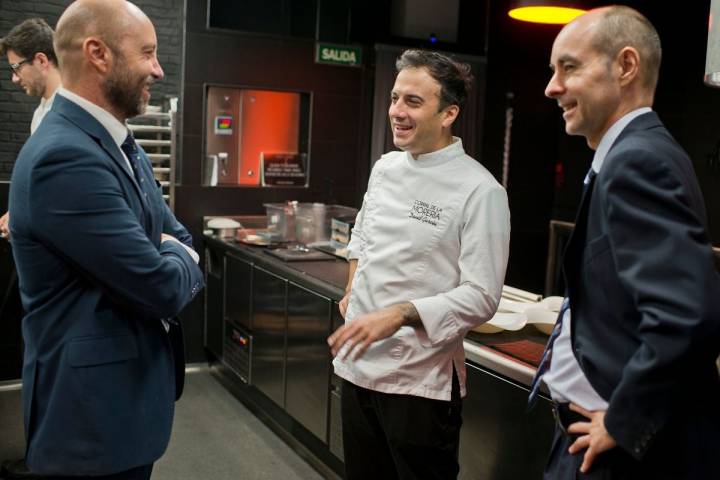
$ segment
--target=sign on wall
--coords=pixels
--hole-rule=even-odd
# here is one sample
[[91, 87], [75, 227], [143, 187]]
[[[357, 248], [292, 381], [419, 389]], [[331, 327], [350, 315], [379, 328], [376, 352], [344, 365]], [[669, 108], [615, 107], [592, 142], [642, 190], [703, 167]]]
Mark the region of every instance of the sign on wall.
[[361, 47], [317, 42], [316, 45], [315, 63], [357, 67], [361, 66], [362, 60], [361, 56], [362, 52]]

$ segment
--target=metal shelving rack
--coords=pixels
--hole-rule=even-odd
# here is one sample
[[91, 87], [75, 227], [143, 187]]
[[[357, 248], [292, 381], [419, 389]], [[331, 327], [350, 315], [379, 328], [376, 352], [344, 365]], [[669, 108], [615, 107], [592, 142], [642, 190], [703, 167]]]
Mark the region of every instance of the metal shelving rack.
[[177, 136], [177, 97], [172, 97], [166, 103], [166, 110], [156, 106], [148, 106], [145, 114], [135, 117], [128, 122], [127, 126], [132, 131], [137, 143], [144, 149], [153, 166], [153, 170], [156, 180], [161, 184], [163, 191], [163, 196], [174, 212], [175, 199]]

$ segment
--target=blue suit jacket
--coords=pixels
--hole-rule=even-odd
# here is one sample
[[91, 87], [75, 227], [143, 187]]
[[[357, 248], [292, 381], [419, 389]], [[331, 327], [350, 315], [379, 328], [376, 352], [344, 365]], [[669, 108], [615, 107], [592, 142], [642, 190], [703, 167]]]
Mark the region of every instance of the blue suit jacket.
[[155, 181], [147, 156], [140, 173], [144, 190], [139, 187], [122, 154], [105, 128], [81, 107], [58, 94], [51, 110], [21, 150], [13, 173], [10, 191], [11, 236], [24, 309], [23, 332], [26, 347], [23, 371], [23, 403], [27, 441], [27, 462], [32, 470], [43, 474], [104, 475], [151, 463], [162, 455], [169, 440], [177, 390], [172, 345], [160, 319], [175, 317], [202, 287], [202, 273], [182, 245], [175, 242], [160, 242], [162, 232], [170, 234], [190, 246], [191, 237], [170, 212]]
[[577, 360], [592, 386], [609, 404], [604, 423], [620, 447], [638, 461], [647, 479], [683, 479], [720, 478], [720, 463], [716, 460], [720, 447], [720, 381], [715, 361], [720, 350], [720, 278], [714, 266], [711, 246], [708, 239], [703, 198], [690, 160], [653, 112], [639, 116], [628, 125], [610, 149], [592, 188], [583, 196], [574, 231], [565, 252], [564, 268], [572, 312], [572, 346]]

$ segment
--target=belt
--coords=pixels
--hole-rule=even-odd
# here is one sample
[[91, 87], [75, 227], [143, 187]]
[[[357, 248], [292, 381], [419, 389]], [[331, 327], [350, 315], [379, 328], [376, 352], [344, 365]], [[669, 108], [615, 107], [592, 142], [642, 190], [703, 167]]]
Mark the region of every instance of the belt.
[[570, 403], [563, 403], [553, 402], [552, 411], [557, 427], [566, 435], [573, 435], [567, 431], [570, 425], [577, 422], [589, 422], [590, 420], [581, 414], [570, 409]]

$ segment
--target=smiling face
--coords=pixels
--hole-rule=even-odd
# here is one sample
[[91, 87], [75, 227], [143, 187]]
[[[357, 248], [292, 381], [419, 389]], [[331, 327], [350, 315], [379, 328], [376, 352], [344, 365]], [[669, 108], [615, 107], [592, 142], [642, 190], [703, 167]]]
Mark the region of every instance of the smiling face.
[[552, 76], [545, 90], [545, 95], [556, 100], [563, 111], [566, 132], [570, 135], [580, 135], [585, 137], [590, 147], [595, 149], [605, 133], [622, 115], [622, 93], [620, 84], [616, 76], [613, 60], [597, 51], [592, 44], [594, 32], [597, 27], [597, 18], [591, 14], [586, 14], [564, 28], [557, 37], [552, 48], [551, 61]]
[[440, 110], [440, 92], [441, 86], [428, 72], [425, 68], [405, 68], [398, 73], [391, 95], [391, 104], [388, 111], [393, 137], [394, 145], [401, 150], [406, 151], [415, 157], [421, 154], [433, 152], [443, 148], [452, 142], [452, 136], [450, 128], [457, 115], [458, 107], [453, 104]]
[[138, 23], [135, 33], [126, 36], [114, 56], [114, 64], [103, 85], [106, 97], [110, 102], [124, 118], [131, 118], [144, 112], [150, 99], [150, 87], [154, 82], [163, 78], [164, 74], [157, 58], [157, 41], [154, 28], [149, 20], [144, 19]]
[[17, 85], [21, 86], [25, 91], [27, 95], [36, 97], [43, 96], [45, 89], [45, 79], [37, 65], [36, 65], [32, 58], [24, 58], [12, 50], [7, 50], [7, 58], [9, 64], [14, 64], [22, 62], [25, 60], [31, 60], [22, 64], [12, 75], [12, 82]]

